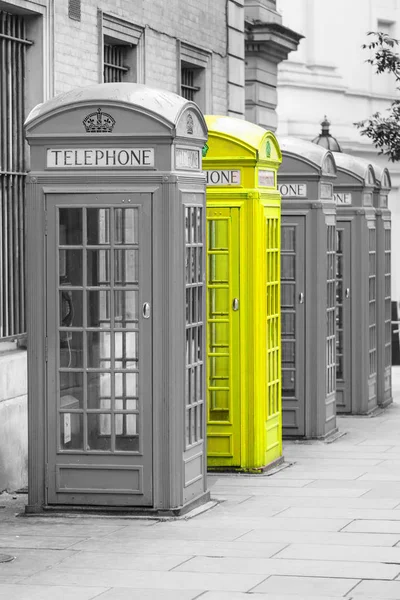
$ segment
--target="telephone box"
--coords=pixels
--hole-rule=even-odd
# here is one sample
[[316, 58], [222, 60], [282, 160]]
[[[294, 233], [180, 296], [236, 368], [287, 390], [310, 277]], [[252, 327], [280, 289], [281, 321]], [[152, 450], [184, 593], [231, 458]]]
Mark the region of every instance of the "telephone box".
[[377, 266], [376, 270], [377, 316], [377, 400], [379, 406], [384, 407], [388, 405], [393, 401], [392, 394], [392, 386], [391, 367], [392, 363], [391, 336], [391, 213], [388, 207], [388, 197], [391, 187], [390, 173], [386, 168], [382, 169], [374, 165], [377, 180], [377, 184], [374, 190], [374, 204], [376, 211], [376, 233], [377, 243], [376, 260]]
[[324, 438], [336, 431], [336, 406], [335, 383], [336, 356], [335, 333], [335, 231], [336, 209], [333, 197], [333, 183], [336, 178], [336, 166], [331, 152], [312, 143], [293, 138], [280, 138], [279, 142], [282, 152], [282, 163], [278, 177], [278, 187], [282, 200], [281, 249], [282, 370], [282, 405], [283, 437]]
[[337, 211], [336, 246], [336, 297], [337, 305], [336, 328], [337, 365], [336, 370], [336, 391], [337, 411], [342, 413], [357, 414], [369, 414], [377, 407], [377, 337], [376, 224], [375, 209], [373, 205], [373, 197], [376, 179], [372, 165], [361, 159], [342, 153], [334, 152], [338, 175], [334, 187]]
[[28, 513], [54, 508], [88, 506], [138, 510], [179, 512], [207, 499], [205, 441], [205, 267], [203, 248], [205, 217], [205, 180], [200, 157], [207, 135], [205, 120], [196, 105], [174, 94], [132, 83], [95, 85], [70, 91], [33, 109], [27, 120], [26, 131], [31, 150], [31, 172], [28, 178], [27, 209], [27, 291], [29, 326], [29, 484]]
[[220, 116], [207, 116], [206, 121], [209, 133], [203, 164], [207, 179], [207, 394], [207, 417], [208, 469], [259, 471], [282, 459], [281, 423], [280, 320], [280, 197], [277, 191], [276, 173], [282, 158], [279, 146], [274, 135], [258, 126], [240, 119]]

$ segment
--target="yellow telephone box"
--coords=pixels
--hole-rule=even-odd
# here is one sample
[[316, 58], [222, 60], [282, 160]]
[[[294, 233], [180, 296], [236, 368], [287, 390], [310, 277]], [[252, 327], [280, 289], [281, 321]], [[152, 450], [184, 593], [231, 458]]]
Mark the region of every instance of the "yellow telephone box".
[[205, 116], [210, 136], [203, 152], [203, 165], [207, 179], [207, 411], [208, 468], [217, 470], [260, 471], [282, 459], [280, 287], [280, 195], [277, 190], [277, 171], [281, 161], [281, 152], [277, 141], [273, 134], [254, 124], [236, 118], [221, 116]]

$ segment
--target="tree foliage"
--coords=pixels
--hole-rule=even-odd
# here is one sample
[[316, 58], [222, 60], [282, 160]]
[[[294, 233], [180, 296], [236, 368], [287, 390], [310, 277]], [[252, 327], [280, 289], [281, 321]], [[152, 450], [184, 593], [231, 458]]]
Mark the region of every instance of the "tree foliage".
[[[394, 162], [400, 160], [400, 100], [394, 100], [384, 116], [378, 112], [375, 113], [368, 119], [355, 123], [361, 134], [370, 138], [376, 148], [379, 149], [379, 153], [387, 156], [389, 160]], [[373, 56], [366, 61], [375, 68], [376, 74], [389, 73], [395, 77], [396, 83], [400, 83], [400, 56], [396, 51], [399, 41], [382, 32], [367, 32], [374, 39], [368, 44], [364, 44], [362, 48], [373, 52]], [[400, 91], [400, 86], [396, 88]]]

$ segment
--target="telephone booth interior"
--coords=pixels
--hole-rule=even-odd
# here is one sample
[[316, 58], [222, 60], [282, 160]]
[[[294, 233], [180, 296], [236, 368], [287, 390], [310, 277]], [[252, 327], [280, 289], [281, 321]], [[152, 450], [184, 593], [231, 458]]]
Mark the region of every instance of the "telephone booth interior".
[[374, 206], [376, 210], [376, 288], [377, 302], [376, 306], [377, 314], [377, 401], [379, 406], [383, 407], [387, 406], [393, 401], [392, 392], [392, 373], [391, 368], [392, 364], [391, 317], [391, 212], [388, 207], [388, 198], [391, 188], [391, 181], [388, 169], [382, 169], [374, 165], [377, 180], [377, 184], [374, 190]]
[[377, 254], [376, 213], [373, 203], [374, 188], [377, 184], [373, 166], [366, 161], [343, 153], [334, 152], [337, 169], [337, 179], [334, 184], [335, 199], [337, 208], [336, 247], [336, 299], [337, 305], [336, 328], [337, 361], [336, 374], [336, 382], [337, 411], [341, 413], [356, 414], [369, 414], [377, 407]]
[[135, 84], [101, 84], [73, 90], [35, 108], [27, 119], [26, 131], [31, 150], [31, 172], [28, 178], [27, 215], [29, 224], [27, 245], [28, 299], [29, 496], [27, 512], [86, 506], [113, 509], [181, 512], [209, 497], [206, 486], [204, 367], [205, 337], [205, 265], [203, 253], [205, 209], [205, 179], [201, 169], [201, 152], [208, 134], [204, 119], [197, 106], [176, 95]]
[[258, 472], [282, 459], [280, 353], [280, 200], [276, 177], [281, 158], [279, 146], [273, 134], [256, 125], [236, 118], [219, 116], [206, 116], [209, 133], [203, 164], [207, 179], [207, 375], [208, 396], [207, 415], [208, 468]]
[[336, 213], [333, 195], [333, 184], [336, 178], [336, 166], [331, 152], [310, 142], [292, 138], [279, 138], [282, 154], [282, 163], [278, 176], [278, 188], [282, 198], [281, 247], [281, 300], [282, 322], [282, 393], [283, 437], [323, 438], [336, 432], [336, 406], [335, 383], [336, 354], [335, 331], [335, 227]]

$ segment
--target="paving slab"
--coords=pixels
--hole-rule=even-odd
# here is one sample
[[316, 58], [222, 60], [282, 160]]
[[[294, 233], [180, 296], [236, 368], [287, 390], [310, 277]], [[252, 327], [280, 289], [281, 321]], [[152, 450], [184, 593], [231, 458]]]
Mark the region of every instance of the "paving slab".
[[[113, 588], [99, 596], [98, 600], [193, 600], [204, 596], [204, 592], [200, 590], [181, 590], [177, 589], [173, 590], [165, 590], [155, 589], [151, 590], [141, 589], [136, 591], [131, 588]], [[242, 594], [245, 598], [249, 599], [248, 595]], [[234, 594], [233, 592], [228, 592], [228, 596]], [[217, 592], [218, 595], [223, 592]], [[256, 600], [261, 600], [257, 598]]]
[[315, 577], [361, 579], [377, 579], [390, 580], [395, 579], [400, 572], [400, 565], [389, 565], [370, 562], [369, 563], [344, 561], [302, 560], [281, 559], [277, 558], [267, 559], [244, 559], [217, 557], [195, 557], [176, 568], [173, 572], [211, 573], [234, 574], [239, 572], [249, 574], [262, 574], [266, 577], [270, 575], [304, 576]]
[[341, 561], [364, 562], [385, 563], [398, 564], [400, 570], [400, 547], [383, 548], [379, 547], [353, 546], [342, 546], [312, 545], [308, 544], [291, 544], [274, 555], [274, 558], [279, 559], [318, 560]]
[[12, 584], [2, 583], [0, 587], [0, 600], [87, 600], [91, 600], [101, 595], [102, 593], [107, 591], [107, 588], [97, 587], [58, 586]]
[[307, 518], [321, 519], [333, 518], [338, 519], [391, 520], [400, 521], [400, 511], [395, 509], [391, 510], [370, 509], [350, 508], [329, 508], [331, 509], [312, 507], [313, 508], [299, 507], [290, 507], [274, 516], [275, 519], [288, 518], [302, 519]]
[[389, 520], [357, 519], [348, 524], [343, 530], [347, 532], [375, 533], [383, 533], [400, 534], [400, 522], [397, 520]]
[[309, 596], [318, 596], [316, 597], [327, 596], [342, 597], [351, 591], [360, 580], [354, 579], [336, 579], [320, 577], [298, 577], [273, 575], [252, 590], [253, 593], [284, 594], [295, 594], [306, 597]]
[[123, 587], [138, 590], [146, 589], [151, 590], [155, 589], [164, 590], [189, 590], [198, 589], [204, 591], [208, 590], [223, 591], [248, 591], [263, 581], [264, 575], [251, 574], [238, 572], [234, 573], [196, 572], [169, 572], [157, 571], [147, 572], [111, 569], [98, 570], [94, 569], [65, 569], [57, 567], [24, 579], [24, 583], [31, 584], [107, 587]]
[[347, 530], [343, 530], [335, 533], [325, 532], [308, 532], [284, 531], [280, 530], [276, 531], [258, 530], [256, 529], [237, 539], [237, 543], [257, 543], [261, 542], [296, 543], [304, 543], [305, 539], [309, 544], [347, 545], [386, 546], [394, 546], [400, 542], [400, 534], [356, 533], [347, 532]]
[[366, 597], [370, 597], [376, 600], [399, 600], [400, 596], [400, 581], [369, 581], [361, 581], [352, 591], [351, 596], [358, 599]]
[[1, 553], [11, 555], [16, 557], [14, 561], [5, 563], [0, 563], [0, 576], [14, 576], [25, 577], [38, 572], [51, 566], [61, 562], [65, 559], [74, 555], [74, 551], [60, 550], [55, 551], [44, 549], [25, 549], [1, 548]]
[[[304, 595], [292, 594], [289, 595], [256, 593], [257, 594], [234, 593], [236, 594], [217, 592], [219, 593], [212, 592], [208, 592], [203, 595], [197, 600], [275, 600], [310, 600], [310, 598], [318, 598], [318, 600], [337, 600], [339, 596], [323, 596], [319, 595], [315, 596], [311, 594]], [[352, 597], [346, 597], [346, 600], [352, 600]]]
[[71, 537], [67, 536], [63, 537], [59, 536], [42, 536], [31, 534], [33, 535], [0, 535], [0, 548], [6, 547], [16, 549], [21, 548], [62, 550], [70, 548], [76, 544], [84, 541], [88, 538], [80, 537]]

